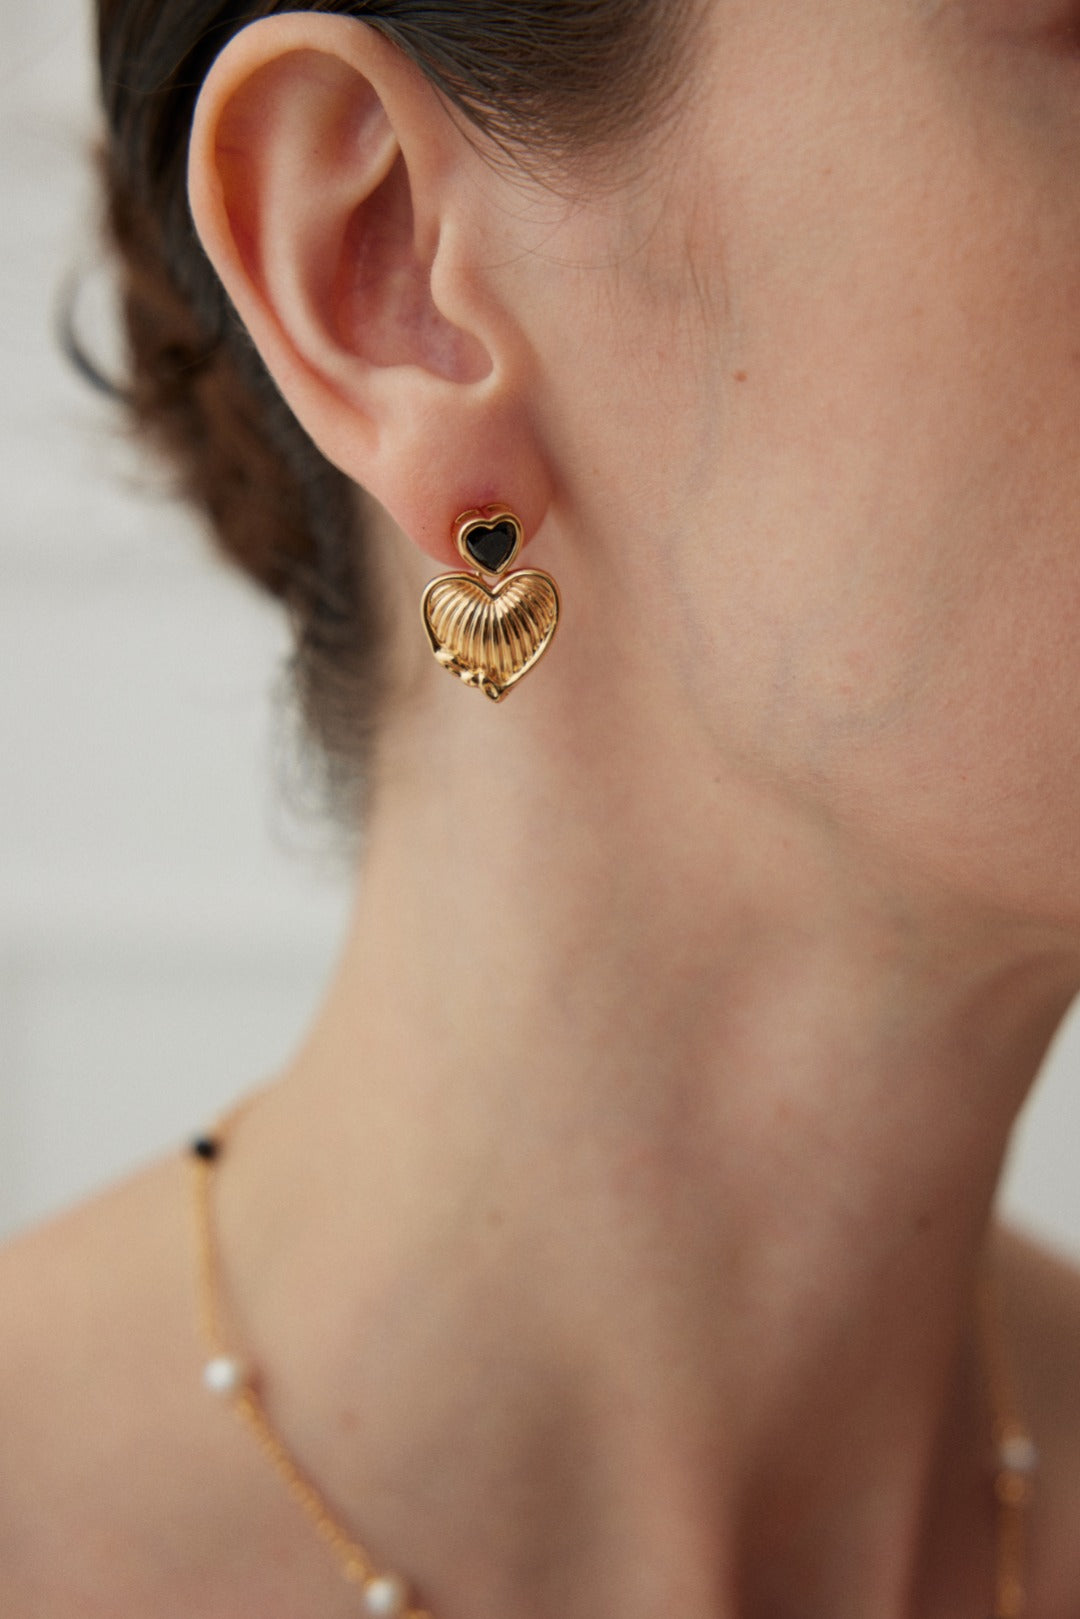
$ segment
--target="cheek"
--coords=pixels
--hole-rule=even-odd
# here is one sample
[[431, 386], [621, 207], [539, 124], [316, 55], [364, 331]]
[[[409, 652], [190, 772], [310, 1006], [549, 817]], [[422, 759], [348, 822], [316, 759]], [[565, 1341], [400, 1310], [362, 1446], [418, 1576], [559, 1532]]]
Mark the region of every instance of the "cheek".
[[1031, 884], [1076, 866], [1075, 814], [1080, 778], [1074, 735], [1080, 711], [1080, 658], [1075, 647], [1080, 601], [1080, 180], [1080, 73], [1071, 125], [1019, 120], [1001, 80], [968, 78], [959, 92], [950, 65], [894, 52], [878, 63], [869, 49], [837, 53], [826, 96], [803, 88], [770, 126], [760, 96], [728, 111], [717, 171], [725, 176], [723, 200], [697, 242], [699, 272], [722, 261], [728, 324], [712, 358], [725, 386], [713, 463], [683, 466], [712, 519], [694, 551], [674, 558], [686, 644], [708, 649], [711, 687], [686, 663], [687, 690], [718, 739], [733, 741], [783, 779], [800, 781], [890, 840], [903, 835], [919, 855], [947, 850], [955, 873]]

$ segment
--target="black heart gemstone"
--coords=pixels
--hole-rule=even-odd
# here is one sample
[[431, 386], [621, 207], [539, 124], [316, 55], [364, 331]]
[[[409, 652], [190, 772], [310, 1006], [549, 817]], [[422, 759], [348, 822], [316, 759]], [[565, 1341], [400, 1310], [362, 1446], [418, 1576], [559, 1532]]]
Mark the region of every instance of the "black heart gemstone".
[[479, 524], [469, 532], [464, 541], [465, 548], [474, 562], [484, 571], [496, 574], [505, 566], [513, 555], [517, 544], [517, 531], [511, 522], [504, 520], [492, 525]]

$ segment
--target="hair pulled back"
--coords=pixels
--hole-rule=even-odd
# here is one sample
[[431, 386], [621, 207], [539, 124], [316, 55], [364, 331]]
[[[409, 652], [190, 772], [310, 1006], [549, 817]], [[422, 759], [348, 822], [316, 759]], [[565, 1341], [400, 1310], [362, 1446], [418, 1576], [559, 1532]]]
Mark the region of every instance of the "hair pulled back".
[[358, 503], [352, 482], [321, 455], [281, 398], [202, 249], [187, 209], [186, 153], [197, 95], [213, 60], [234, 34], [256, 18], [298, 8], [356, 17], [378, 29], [416, 63], [445, 97], [503, 150], [567, 174], [582, 157], [618, 148], [663, 107], [678, 82], [686, 0], [318, 0], [311, 5], [210, 0], [98, 0], [98, 44], [106, 130], [101, 152], [106, 235], [118, 261], [127, 371], [122, 394], [135, 428], [175, 470], [177, 490], [208, 518], [220, 551], [288, 607], [296, 640], [292, 669], [301, 717], [320, 748], [332, 804], [349, 821], [358, 811], [364, 763], [380, 704], [381, 624], [367, 583]]

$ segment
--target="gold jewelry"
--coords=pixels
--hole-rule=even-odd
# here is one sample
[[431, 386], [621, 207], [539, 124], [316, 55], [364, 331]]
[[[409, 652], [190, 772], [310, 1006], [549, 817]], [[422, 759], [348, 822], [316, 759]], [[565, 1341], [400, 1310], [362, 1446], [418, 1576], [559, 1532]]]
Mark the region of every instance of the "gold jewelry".
[[426, 586], [421, 602], [421, 616], [436, 660], [465, 683], [478, 689], [496, 703], [532, 668], [550, 645], [558, 622], [560, 607], [559, 590], [550, 575], [534, 568], [509, 574], [492, 588], [484, 582], [483, 574], [500, 577], [515, 559], [524, 541], [522, 523], [509, 509], [496, 505], [463, 513], [454, 523], [454, 541], [464, 561], [473, 565], [475, 572], [439, 575]]
[[[379, 1569], [365, 1549], [351, 1537], [278, 1435], [263, 1405], [254, 1372], [230, 1345], [223, 1330], [218, 1293], [219, 1265], [210, 1194], [213, 1169], [221, 1154], [229, 1128], [259, 1093], [255, 1091], [219, 1119], [211, 1131], [188, 1143], [193, 1176], [193, 1212], [196, 1238], [199, 1311], [203, 1335], [209, 1354], [202, 1376], [209, 1390], [230, 1401], [238, 1415], [250, 1426], [262, 1450], [337, 1559], [344, 1579], [359, 1586], [363, 1612], [375, 1619], [433, 1619], [427, 1610], [410, 1606], [408, 1585], [398, 1573]], [[983, 1275], [979, 1297], [979, 1322], [996, 1457], [993, 1486], [996, 1515], [994, 1601], [990, 1619], [1021, 1619], [1026, 1605], [1024, 1573], [1028, 1515], [1038, 1457], [1031, 1435], [1017, 1416], [1011, 1371], [1006, 1353], [999, 1283], [988, 1271]]]
[[221, 1153], [228, 1129], [259, 1094], [255, 1091], [219, 1120], [213, 1130], [190, 1141], [189, 1150], [193, 1176], [193, 1211], [196, 1237], [198, 1301], [202, 1335], [210, 1356], [203, 1367], [203, 1383], [217, 1396], [229, 1399], [236, 1413], [250, 1426], [259, 1445], [294, 1498], [312, 1520], [316, 1531], [337, 1559], [344, 1579], [359, 1586], [363, 1612], [379, 1619], [433, 1619], [429, 1612], [409, 1606], [407, 1588], [399, 1575], [378, 1569], [364, 1548], [354, 1541], [332, 1513], [323, 1497], [292, 1456], [271, 1423], [260, 1396], [252, 1369], [228, 1346], [218, 1296], [219, 1259], [211, 1207], [210, 1185], [213, 1168]]
[[995, 1600], [991, 1619], [1021, 1619], [1027, 1605], [1024, 1578], [1029, 1510], [1039, 1458], [1030, 1432], [1018, 1415], [1012, 1371], [1006, 1345], [1000, 1279], [987, 1267], [982, 1278], [978, 1304], [988, 1400], [993, 1414], [993, 1435], [995, 1454], [994, 1494], [997, 1514]]

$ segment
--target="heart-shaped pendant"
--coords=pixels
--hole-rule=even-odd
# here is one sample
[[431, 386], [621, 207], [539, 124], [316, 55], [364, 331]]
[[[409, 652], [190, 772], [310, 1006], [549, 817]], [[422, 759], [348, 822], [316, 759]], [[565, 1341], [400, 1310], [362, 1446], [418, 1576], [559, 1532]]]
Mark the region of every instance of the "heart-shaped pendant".
[[480, 689], [495, 703], [534, 666], [549, 645], [557, 627], [560, 603], [555, 580], [540, 570], [521, 570], [506, 577], [491, 589], [478, 577], [461, 573], [441, 575], [430, 581], [420, 602], [423, 620], [436, 660], [466, 684]]

